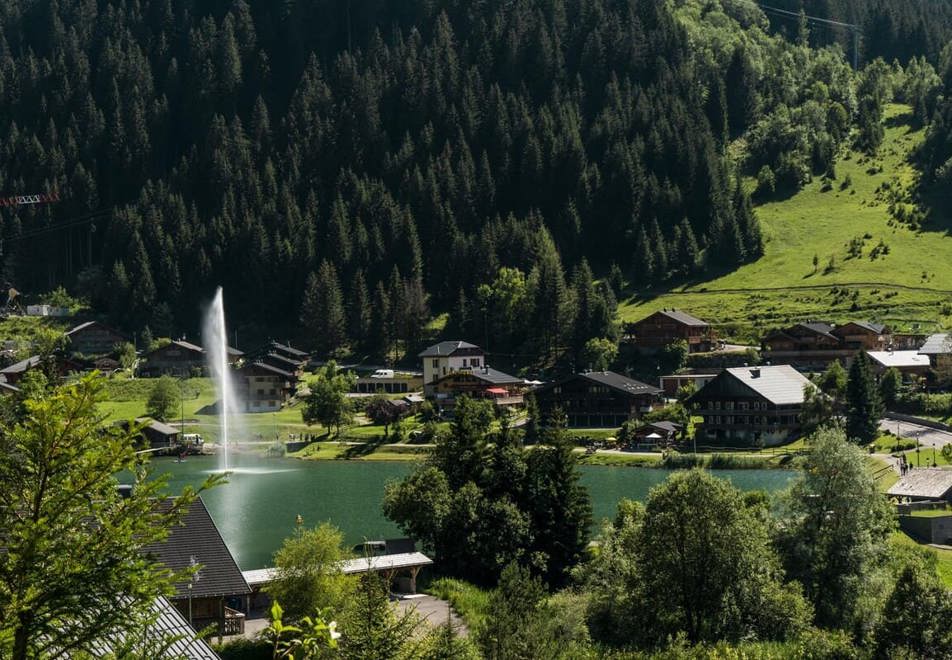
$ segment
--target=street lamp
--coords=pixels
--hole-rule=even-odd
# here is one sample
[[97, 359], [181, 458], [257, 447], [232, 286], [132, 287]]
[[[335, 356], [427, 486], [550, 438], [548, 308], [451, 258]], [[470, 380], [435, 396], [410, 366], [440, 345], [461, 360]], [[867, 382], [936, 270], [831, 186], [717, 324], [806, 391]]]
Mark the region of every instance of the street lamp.
[[916, 433], [916, 443], [917, 463], [917, 467], [921, 467], [920, 448], [920, 433], [918, 430]]

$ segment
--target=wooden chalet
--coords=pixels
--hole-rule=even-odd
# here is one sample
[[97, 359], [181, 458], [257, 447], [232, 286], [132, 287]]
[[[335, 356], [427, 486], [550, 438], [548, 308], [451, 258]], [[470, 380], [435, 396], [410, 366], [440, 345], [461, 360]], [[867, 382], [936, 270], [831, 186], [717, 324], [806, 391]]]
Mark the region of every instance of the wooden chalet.
[[715, 346], [715, 338], [710, 324], [685, 312], [673, 309], [662, 309], [636, 322], [625, 325], [625, 338], [640, 349], [649, 352], [656, 352], [675, 342], [683, 340], [687, 342], [690, 353], [711, 351]]
[[264, 355], [257, 360], [258, 361], [287, 372], [300, 376], [303, 372], [304, 363], [298, 360], [290, 358], [278, 352], [271, 352]]
[[69, 351], [90, 357], [107, 355], [115, 352], [116, 346], [130, 340], [125, 335], [97, 321], [89, 321], [76, 326], [65, 333], [69, 341]]
[[561, 409], [571, 427], [591, 427], [602, 428], [619, 427], [626, 421], [639, 418], [643, 414], [663, 406], [664, 401], [661, 389], [609, 371], [580, 373], [539, 388], [534, 393], [540, 412], [544, 419], [550, 418], [556, 409]]
[[688, 405], [693, 406], [695, 415], [703, 416], [703, 423], [694, 427], [698, 442], [732, 443], [739, 446], [756, 445], [776, 445], [794, 437], [800, 433], [805, 388], [815, 388], [812, 382], [789, 365], [728, 368], [688, 399]]
[[[252, 591], [202, 500], [199, 496], [191, 504], [180, 525], [172, 529], [165, 541], [145, 546], [143, 553], [157, 563], [173, 571], [180, 571], [198, 565], [198, 575], [174, 585], [175, 593], [169, 599], [196, 631], [213, 624], [221, 635], [243, 634], [245, 615], [242, 610], [247, 610], [247, 599]], [[167, 510], [172, 504], [172, 498], [156, 502], [159, 510]]]
[[438, 378], [430, 385], [430, 397], [446, 412], [453, 410], [455, 398], [465, 395], [474, 398], [490, 399], [497, 407], [504, 408], [521, 406], [524, 402], [523, 394], [526, 387], [525, 380], [486, 366], [476, 368], [454, 371]]
[[[168, 344], [154, 350], [145, 355], [145, 365], [139, 370], [144, 377], [156, 377], [164, 375], [172, 375], [178, 377], [190, 377], [194, 375], [205, 375], [207, 371], [207, 358], [205, 348], [184, 340], [173, 340]], [[233, 364], [240, 360], [244, 354], [237, 349], [228, 347], [229, 364]]]
[[938, 375], [940, 380], [948, 380], [952, 375], [952, 336], [944, 333], [930, 335], [919, 348], [918, 353], [929, 360], [931, 368], [935, 370]]
[[142, 429], [142, 435], [149, 448], [154, 450], [158, 453], [163, 453], [168, 454], [175, 453], [180, 444], [181, 434], [181, 430], [159, 421], [144, 418], [140, 418], [135, 421], [144, 425]]
[[682, 425], [674, 422], [666, 421], [659, 421], [645, 424], [639, 427], [632, 432], [633, 444], [637, 445], [654, 446], [667, 446], [673, 444], [679, 440], [683, 433], [684, 429]]
[[836, 359], [848, 365], [858, 351], [886, 351], [891, 345], [891, 332], [885, 325], [868, 322], [852, 321], [839, 326], [823, 322], [809, 322], [797, 323], [789, 327], [772, 331], [762, 339], [762, 354], [765, 360], [773, 364], [790, 364], [802, 369], [823, 370]]
[[891, 343], [891, 330], [883, 324], [861, 321], [851, 321], [832, 329], [831, 334], [837, 337], [840, 341], [842, 346], [850, 350], [883, 351], [887, 350]]
[[310, 357], [308, 353], [302, 350], [294, 348], [288, 343], [284, 344], [276, 341], [271, 341], [265, 352], [270, 353], [277, 354], [287, 359], [295, 362], [301, 367], [307, 364]]
[[[42, 367], [42, 357], [35, 355], [10, 365], [0, 370], [0, 377], [4, 383], [10, 386], [15, 386], [25, 375], [28, 371]], [[84, 365], [77, 361], [61, 355], [54, 356], [57, 373], [61, 376], [66, 376], [72, 373], [78, 373], [84, 371]]]
[[295, 394], [299, 378], [297, 374], [260, 361], [246, 364], [236, 372], [236, 379], [239, 397], [244, 404], [246, 412], [274, 412], [280, 410], [285, 403]]

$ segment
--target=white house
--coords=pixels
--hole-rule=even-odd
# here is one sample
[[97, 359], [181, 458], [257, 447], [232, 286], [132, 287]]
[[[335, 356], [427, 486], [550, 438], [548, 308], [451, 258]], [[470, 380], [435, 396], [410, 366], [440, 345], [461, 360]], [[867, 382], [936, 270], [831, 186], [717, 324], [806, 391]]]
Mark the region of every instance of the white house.
[[423, 382], [424, 386], [430, 385], [437, 379], [457, 371], [479, 368], [485, 365], [485, 355], [482, 349], [468, 342], [456, 340], [457, 341], [444, 341], [429, 347], [418, 355], [423, 361]]

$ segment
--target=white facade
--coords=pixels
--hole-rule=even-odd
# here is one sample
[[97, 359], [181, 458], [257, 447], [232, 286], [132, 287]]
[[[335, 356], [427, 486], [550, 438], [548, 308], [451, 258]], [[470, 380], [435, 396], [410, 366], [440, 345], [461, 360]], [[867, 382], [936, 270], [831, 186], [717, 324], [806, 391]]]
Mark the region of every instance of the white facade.
[[467, 370], [484, 366], [483, 356], [468, 356], [464, 357], [450, 356], [440, 356], [438, 357], [427, 357], [423, 359], [424, 385], [430, 384], [435, 380], [451, 373], [462, 370]]

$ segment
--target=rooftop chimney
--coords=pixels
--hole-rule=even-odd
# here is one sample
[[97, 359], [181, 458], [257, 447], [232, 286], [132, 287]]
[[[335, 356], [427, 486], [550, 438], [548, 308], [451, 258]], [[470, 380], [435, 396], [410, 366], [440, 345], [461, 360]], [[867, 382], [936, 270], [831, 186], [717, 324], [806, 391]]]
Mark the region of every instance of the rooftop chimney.
[[751, 377], [755, 379], [760, 377], [761, 373], [761, 371], [759, 367], [755, 367], [750, 370], [751, 376]]

